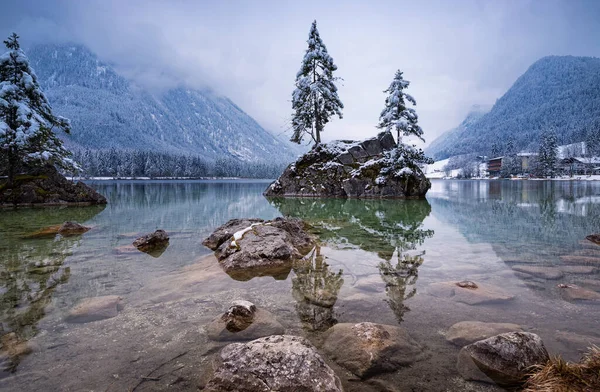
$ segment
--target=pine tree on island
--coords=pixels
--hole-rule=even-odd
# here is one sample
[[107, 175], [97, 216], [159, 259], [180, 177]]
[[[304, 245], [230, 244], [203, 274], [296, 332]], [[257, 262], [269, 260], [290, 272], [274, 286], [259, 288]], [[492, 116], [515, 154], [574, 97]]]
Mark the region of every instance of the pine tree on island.
[[395, 130], [397, 134], [397, 147], [393, 159], [398, 162], [398, 165], [406, 165], [409, 169], [414, 169], [418, 166], [424, 164], [432, 164], [433, 160], [425, 156], [422, 149], [417, 149], [415, 145], [411, 146], [402, 142], [402, 136], [415, 136], [421, 140], [424, 141], [422, 128], [418, 125], [418, 115], [414, 109], [407, 107], [407, 102], [416, 105], [415, 99], [404, 91], [411, 83], [403, 78], [403, 73], [398, 69], [393, 80], [388, 88], [383, 92], [388, 94], [385, 101], [385, 107], [381, 112], [377, 128], [383, 129], [388, 132]]
[[339, 78], [333, 77], [333, 72], [338, 69], [328, 51], [319, 34], [316, 21], [313, 21], [309, 34], [308, 47], [304, 56], [301, 67], [296, 76], [295, 89], [292, 95], [292, 128], [293, 134], [290, 141], [300, 144], [306, 134], [310, 135], [316, 144], [321, 143], [321, 133], [332, 116], [337, 115], [341, 120], [343, 105], [338, 95], [335, 83]]
[[556, 135], [552, 129], [543, 133], [541, 137], [538, 160], [540, 167], [541, 174], [544, 176], [549, 176], [552, 178], [555, 176], [558, 156], [558, 145]]
[[385, 107], [380, 114], [379, 123], [376, 127], [390, 131], [395, 130], [397, 134], [397, 142], [400, 146], [402, 136], [415, 136], [424, 141], [422, 128], [417, 124], [418, 118], [416, 111], [412, 108], [407, 107], [407, 102], [416, 105], [415, 99], [404, 91], [411, 83], [403, 78], [403, 73], [398, 69], [393, 80], [388, 88], [384, 92], [388, 94], [385, 101]]
[[9, 51], [0, 56], [0, 165], [5, 168], [8, 179], [7, 187], [12, 188], [15, 175], [19, 170], [48, 165], [54, 165], [67, 170], [79, 170], [78, 165], [70, 158], [71, 153], [64, 148], [62, 141], [55, 135], [55, 130], [61, 130], [68, 134], [70, 130], [70, 124], [68, 120], [62, 117], [54, 115], [47, 99], [41, 90], [35, 74], [29, 65], [29, 61], [20, 47], [17, 34], [13, 33], [4, 43]]

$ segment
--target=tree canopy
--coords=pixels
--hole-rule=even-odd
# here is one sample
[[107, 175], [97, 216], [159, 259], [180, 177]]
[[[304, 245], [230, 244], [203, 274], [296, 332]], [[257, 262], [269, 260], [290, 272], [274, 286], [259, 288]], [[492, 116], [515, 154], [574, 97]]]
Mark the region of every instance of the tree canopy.
[[306, 134], [310, 135], [317, 145], [321, 141], [321, 133], [332, 116], [337, 115], [341, 120], [343, 105], [338, 95], [335, 83], [339, 78], [334, 77], [332, 73], [338, 69], [318, 33], [316, 20], [314, 21], [309, 32], [308, 47], [302, 61], [301, 67], [296, 76], [295, 89], [292, 95], [292, 126], [293, 134], [290, 141], [300, 144]]
[[17, 34], [13, 33], [4, 43], [9, 50], [0, 56], [0, 162], [7, 168], [8, 182], [11, 187], [16, 171], [24, 168], [52, 164], [67, 170], [78, 170], [78, 165], [70, 158], [71, 154], [63, 147], [63, 143], [55, 134], [54, 129], [62, 130], [66, 133], [70, 133], [70, 124], [68, 120], [62, 117], [54, 115], [47, 99], [41, 90], [34, 72], [29, 65], [29, 61], [20, 47]]
[[403, 73], [398, 69], [393, 80], [388, 88], [383, 92], [388, 93], [385, 102], [385, 107], [380, 114], [379, 123], [376, 127], [390, 131], [395, 130], [397, 133], [397, 143], [401, 144], [401, 136], [415, 136], [422, 140], [423, 131], [417, 123], [418, 117], [414, 109], [407, 107], [407, 102], [416, 105], [415, 99], [404, 91], [411, 83], [403, 78]]

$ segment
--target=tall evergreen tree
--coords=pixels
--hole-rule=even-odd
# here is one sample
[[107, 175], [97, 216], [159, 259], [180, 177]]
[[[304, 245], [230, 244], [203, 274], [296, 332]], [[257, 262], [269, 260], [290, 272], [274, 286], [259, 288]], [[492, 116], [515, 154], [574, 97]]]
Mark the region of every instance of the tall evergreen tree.
[[54, 132], [54, 128], [70, 133], [70, 124], [67, 119], [54, 115], [47, 99], [41, 90], [34, 72], [29, 65], [29, 61], [20, 47], [17, 34], [13, 33], [4, 43], [9, 51], [0, 56], [0, 150], [1, 154], [0, 163], [7, 168], [8, 180], [8, 186], [12, 187], [16, 171], [22, 168], [52, 164], [68, 170], [78, 170], [78, 165], [70, 158], [71, 154], [63, 146], [62, 142]]
[[412, 108], [407, 107], [407, 102], [416, 105], [416, 102], [412, 96], [404, 92], [404, 91], [411, 83], [403, 78], [403, 73], [398, 69], [390, 86], [383, 92], [388, 93], [385, 102], [385, 107], [381, 113], [377, 127], [389, 131], [396, 130], [397, 134], [397, 143], [401, 144], [401, 136], [415, 136], [424, 141], [422, 128], [417, 124], [418, 118], [416, 111]]
[[334, 82], [339, 79], [333, 76], [333, 72], [337, 70], [332, 58], [328, 53], [325, 45], [321, 39], [318, 31], [316, 21], [314, 21], [309, 32], [308, 45], [301, 67], [296, 76], [295, 89], [292, 95], [292, 126], [293, 134], [290, 141], [300, 144], [305, 134], [309, 134], [317, 145], [321, 142], [321, 133], [331, 117], [336, 114], [341, 120], [343, 105], [337, 93], [337, 88]]
[[539, 164], [539, 168], [543, 176], [549, 176], [553, 177], [556, 173], [558, 154], [558, 145], [556, 135], [552, 129], [543, 133], [541, 137], [538, 160]]

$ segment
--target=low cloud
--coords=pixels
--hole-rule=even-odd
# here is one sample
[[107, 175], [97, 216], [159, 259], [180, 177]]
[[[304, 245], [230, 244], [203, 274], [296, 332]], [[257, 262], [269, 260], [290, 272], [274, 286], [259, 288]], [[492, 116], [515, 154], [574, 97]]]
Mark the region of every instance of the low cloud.
[[25, 45], [41, 42], [74, 42], [86, 45], [125, 76], [157, 92], [182, 84], [195, 88], [210, 88], [229, 97], [267, 128], [276, 133], [285, 131], [291, 110], [290, 99], [295, 75], [304, 52], [310, 23], [316, 18], [323, 39], [339, 68], [337, 75], [344, 78], [339, 95], [345, 105], [344, 120], [332, 120], [323, 135], [325, 140], [337, 138], [362, 138], [377, 133], [375, 126], [385, 98], [383, 92], [399, 67], [411, 83], [409, 91], [417, 100], [417, 110], [428, 141], [460, 123], [473, 104], [493, 104], [532, 63], [547, 54], [599, 56], [598, 38], [600, 34], [600, 1], [517, 1], [497, 2], [471, 1], [428, 1], [334, 2], [311, 1], [299, 3], [272, 1], [251, 2], [145, 1], [88, 0], [76, 1], [24, 0], [0, 3], [0, 32], [5, 36], [15, 29], [22, 37]]

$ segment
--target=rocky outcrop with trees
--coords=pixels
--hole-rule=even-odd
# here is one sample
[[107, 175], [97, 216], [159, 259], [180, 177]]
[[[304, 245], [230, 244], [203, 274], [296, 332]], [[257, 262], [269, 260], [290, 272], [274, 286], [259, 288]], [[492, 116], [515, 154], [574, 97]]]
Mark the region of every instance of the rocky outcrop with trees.
[[361, 142], [349, 141], [336, 141], [324, 144], [318, 144], [311, 150], [289, 166], [279, 178], [266, 189], [265, 196], [304, 197], [339, 197], [362, 198], [423, 198], [431, 185], [418, 164], [426, 160], [421, 150], [404, 144], [397, 145], [391, 133], [387, 131]]

